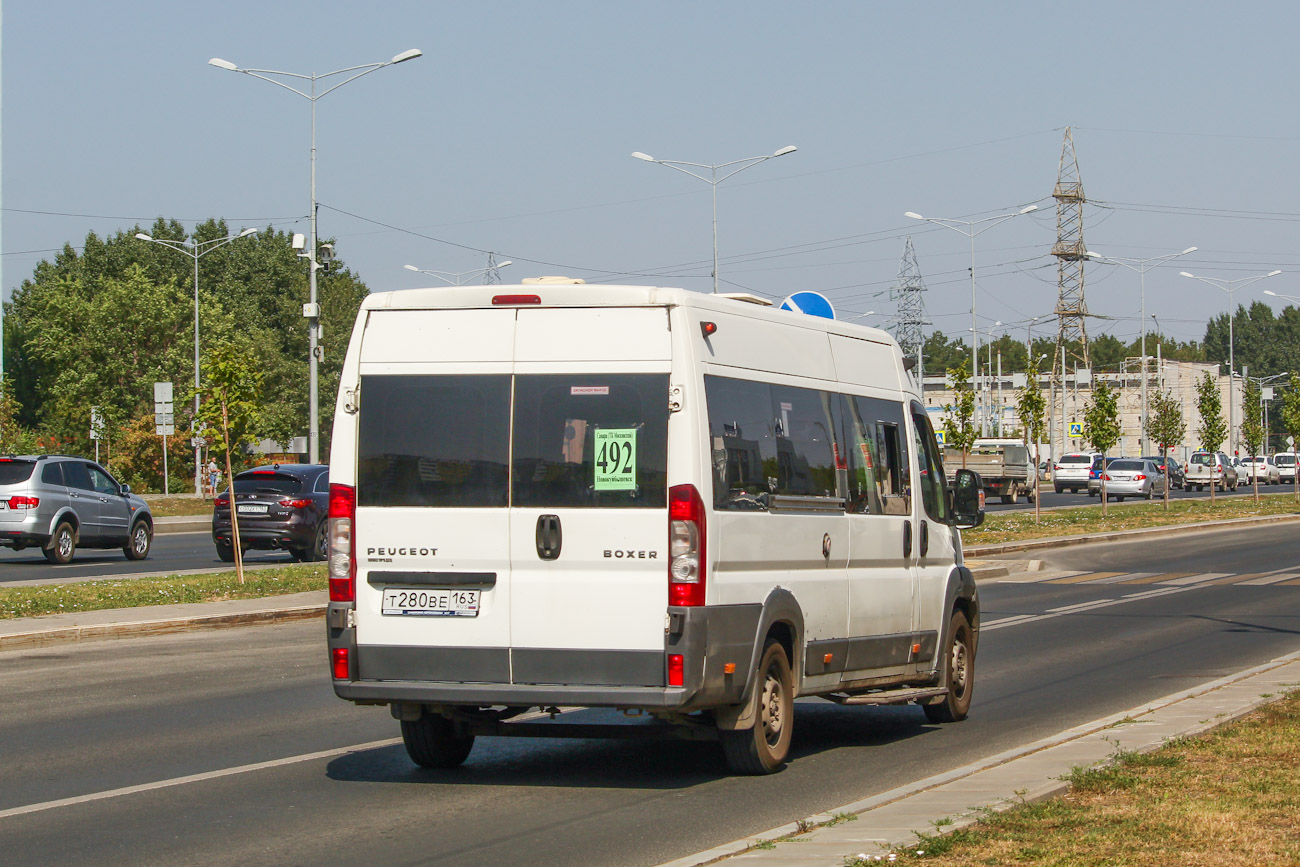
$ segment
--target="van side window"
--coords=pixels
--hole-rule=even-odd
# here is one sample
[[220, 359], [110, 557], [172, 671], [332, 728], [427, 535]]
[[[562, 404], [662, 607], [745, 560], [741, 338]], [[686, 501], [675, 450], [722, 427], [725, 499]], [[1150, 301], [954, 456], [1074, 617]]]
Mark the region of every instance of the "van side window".
[[661, 508], [667, 505], [666, 449], [668, 421], [668, 374], [562, 374], [558, 375], [516, 375], [511, 476], [513, 506], [546, 507], [618, 507]]
[[926, 514], [932, 520], [945, 523], [949, 520], [946, 477], [930, 422], [924, 410], [917, 404], [913, 404], [912, 413], [915, 436], [915, 450], [920, 471], [920, 492]]
[[376, 375], [361, 377], [366, 410], [360, 414], [358, 438], [358, 506], [503, 507], [507, 506], [510, 402], [510, 375]]
[[911, 493], [908, 448], [904, 428], [903, 408], [901, 404], [886, 400], [854, 396], [852, 400], [864, 425], [866, 434], [872, 438], [871, 452], [875, 465], [875, 479], [881, 503], [881, 514], [906, 515], [911, 513]]
[[776, 488], [778, 464], [770, 385], [706, 374], [704, 378], [709, 425], [715, 508], [730, 510], [767, 510], [769, 496]]
[[846, 509], [851, 513], [864, 514], [882, 514], [883, 510], [878, 475], [880, 460], [876, 452], [876, 445], [874, 423], [865, 421], [860, 411], [868, 399], [839, 396], [840, 409], [837, 413], [838, 442], [842, 451], [841, 458], [845, 466], [845, 479], [841, 495], [847, 499]]
[[830, 411], [831, 394], [815, 390], [773, 384], [771, 388], [777, 459], [777, 479], [774, 494], [834, 497], [836, 493], [833, 427]]

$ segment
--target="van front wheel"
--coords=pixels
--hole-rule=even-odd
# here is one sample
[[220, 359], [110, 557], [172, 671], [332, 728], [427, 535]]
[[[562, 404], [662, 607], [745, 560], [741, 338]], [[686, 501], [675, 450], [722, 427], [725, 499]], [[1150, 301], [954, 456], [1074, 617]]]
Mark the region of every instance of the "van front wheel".
[[424, 712], [417, 721], [401, 721], [401, 729], [404, 745], [412, 761], [424, 768], [445, 769], [457, 767], [464, 762], [472, 748], [475, 739], [474, 735], [463, 733], [461, 727], [445, 717]]
[[780, 769], [788, 756], [792, 735], [794, 710], [791, 668], [783, 645], [770, 639], [765, 647], [759, 670], [758, 701], [754, 724], [751, 728], [733, 731], [722, 730], [719, 734], [728, 766], [733, 772], [754, 775], [768, 774]]
[[947, 688], [947, 694], [922, 707], [927, 718], [933, 723], [950, 723], [965, 719], [968, 714], [972, 697], [974, 674], [974, 647], [972, 631], [965, 614], [960, 611], [955, 611], [950, 622], [949, 635], [942, 662], [943, 667], [941, 684]]

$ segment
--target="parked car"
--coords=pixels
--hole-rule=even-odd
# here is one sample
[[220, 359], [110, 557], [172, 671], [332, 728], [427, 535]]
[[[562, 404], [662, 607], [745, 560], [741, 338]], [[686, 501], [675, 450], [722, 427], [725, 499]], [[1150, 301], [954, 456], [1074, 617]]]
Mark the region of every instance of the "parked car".
[[[298, 561], [323, 561], [328, 555], [328, 466], [316, 464], [276, 465], [258, 467], [236, 474], [232, 485], [242, 550], [286, 550]], [[224, 562], [234, 562], [234, 552], [231, 513], [231, 489], [215, 499], [212, 523], [212, 536], [219, 558]]]
[[1089, 496], [1099, 496], [1101, 487], [1101, 477], [1106, 467], [1112, 462], [1121, 458], [1108, 458], [1096, 457], [1090, 469], [1087, 490]]
[[1272, 456], [1272, 460], [1279, 473], [1279, 481], [1284, 484], [1294, 484], [1296, 479], [1297, 455], [1295, 452], [1279, 452]]
[[1227, 490], [1235, 490], [1239, 480], [1238, 473], [1231, 460], [1225, 453], [1198, 451], [1191, 456], [1188, 466], [1186, 485], [1200, 491], [1211, 485]]
[[1249, 483], [1256, 481], [1262, 485], [1276, 484], [1280, 482], [1280, 473], [1271, 456], [1258, 455], [1258, 456], [1242, 458], [1242, 482]]
[[1100, 460], [1102, 456], [1098, 453], [1074, 453], [1063, 455], [1055, 464], [1053, 474], [1054, 491], [1059, 494], [1065, 489], [1069, 489], [1071, 493], [1077, 493], [1082, 489], [1086, 491], [1091, 472], [1096, 461]]
[[1159, 470], [1166, 475], [1167, 482], [1171, 488], [1183, 489], [1185, 485], [1185, 471], [1173, 456], [1163, 457], [1157, 455], [1153, 456], [1143, 456], [1142, 460], [1149, 460], [1154, 463]]
[[1106, 485], [1107, 497], [1121, 503], [1125, 497], [1140, 497], [1150, 500], [1155, 494], [1164, 495], [1168, 479], [1151, 460], [1142, 458], [1119, 458], [1110, 461], [1103, 474]]
[[154, 528], [151, 512], [145, 502], [96, 462], [78, 457], [56, 455], [0, 456], [0, 545], [17, 550], [38, 546], [50, 564], [69, 564], [77, 548], [121, 548], [129, 560], [142, 560], [149, 555]]

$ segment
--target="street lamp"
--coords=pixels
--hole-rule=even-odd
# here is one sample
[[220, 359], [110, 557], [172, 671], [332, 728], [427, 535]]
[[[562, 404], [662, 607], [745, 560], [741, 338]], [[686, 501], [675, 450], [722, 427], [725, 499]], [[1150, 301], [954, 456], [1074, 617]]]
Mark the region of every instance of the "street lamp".
[[[986, 343], [988, 358], [986, 369], [988, 373], [986, 377], [986, 384], [989, 390], [989, 403], [992, 403], [992, 389], [991, 385], [992, 375], [992, 333], [994, 329], [1002, 325], [1000, 319], [988, 327], [988, 339]], [[988, 423], [988, 407], [987, 402], [984, 407], [985, 411], [980, 416], [981, 436], [988, 436], [991, 432], [991, 427]], [[974, 334], [973, 340], [977, 341], [977, 333], [972, 329], [967, 329]], [[976, 374], [976, 382], [978, 385], [978, 368]], [[1000, 415], [999, 417], [999, 428], [1000, 426]], [[1001, 410], [999, 405], [999, 415]]]
[[1013, 217], [1029, 213], [1038, 210], [1037, 205], [1030, 205], [1015, 212], [992, 216], [978, 220], [966, 221], [954, 219], [925, 217], [915, 212], [905, 212], [904, 217], [925, 221], [948, 228], [967, 236], [970, 242], [971, 264], [970, 268], [971, 286], [971, 304], [972, 362], [972, 374], [975, 378], [976, 393], [980, 395], [978, 375], [978, 339], [976, 311], [975, 248], [974, 240], [976, 236]]
[[1146, 324], [1144, 280], [1146, 271], [1172, 259], [1197, 251], [1197, 247], [1193, 246], [1179, 252], [1144, 259], [1120, 257], [1107, 257], [1092, 251], [1087, 251], [1084, 255], [1104, 263], [1119, 265], [1138, 273], [1140, 277], [1141, 315], [1141, 362], [1142, 374], [1140, 384], [1140, 419], [1139, 454], [1150, 454], [1147, 444], [1148, 397], [1147, 388], [1147, 359], [1145, 347]]
[[[256, 228], [246, 228], [237, 235], [200, 242], [195, 237], [188, 244], [168, 239], [157, 239], [146, 233], [136, 233], [135, 238], [148, 242], [156, 243], [189, 256], [193, 259], [194, 274], [193, 278], [194, 298], [194, 409], [195, 416], [194, 439], [198, 438], [197, 420], [200, 404], [200, 330], [199, 307], [199, 259], [208, 253], [239, 239], [258, 232]], [[195, 443], [195, 489], [197, 495], [202, 496], [202, 479], [201, 446]]]
[[[274, 70], [242, 68], [229, 61], [219, 58], [209, 59], [209, 64], [220, 69], [241, 73], [264, 80], [305, 98], [311, 103], [311, 147], [310, 154], [311, 176], [310, 243], [307, 255], [309, 266], [309, 304], [304, 307], [304, 315], [309, 321], [309, 457], [310, 463], [319, 463], [318, 374], [318, 362], [321, 354], [319, 344], [319, 306], [317, 302], [317, 270], [320, 266], [317, 253], [316, 152], [316, 101], [354, 80], [379, 69], [420, 57], [422, 52], [417, 49], [410, 49], [393, 56], [390, 60], [345, 68], [322, 74], [305, 75]], [[280, 76], [310, 81], [310, 91], [306, 92], [269, 76]], [[348, 77], [317, 94], [316, 83], [334, 76], [349, 73]]]
[[1235, 455], [1236, 447], [1236, 431], [1234, 422], [1235, 410], [1235, 392], [1234, 383], [1235, 373], [1234, 340], [1233, 330], [1235, 309], [1233, 305], [1233, 294], [1239, 285], [1245, 285], [1263, 279], [1281, 274], [1282, 270], [1275, 270], [1268, 273], [1230, 280], [1204, 277], [1181, 271], [1180, 276], [1206, 283], [1227, 292], [1229, 296], [1229, 323], [1230, 327], [1229, 344], [1230, 357], [1229, 364], [1229, 448]]
[[[717, 185], [742, 171], [767, 160], [793, 153], [798, 149], [791, 144], [770, 154], [714, 165], [656, 159], [642, 152], [635, 152], [630, 155], [634, 158], [653, 163], [657, 163], [689, 175], [710, 184], [712, 188], [713, 220], [713, 293], [717, 294], [719, 286], [717, 232]], [[705, 176], [682, 167], [687, 166], [709, 170], [710, 176]], [[740, 166], [719, 178], [716, 170], [736, 165]]]
[[404, 265], [404, 269], [431, 276], [453, 285], [464, 285], [467, 281], [460, 279], [469, 275], [483, 275], [512, 264], [512, 259], [488, 267], [462, 272], [447, 272], [422, 269], [410, 264]]

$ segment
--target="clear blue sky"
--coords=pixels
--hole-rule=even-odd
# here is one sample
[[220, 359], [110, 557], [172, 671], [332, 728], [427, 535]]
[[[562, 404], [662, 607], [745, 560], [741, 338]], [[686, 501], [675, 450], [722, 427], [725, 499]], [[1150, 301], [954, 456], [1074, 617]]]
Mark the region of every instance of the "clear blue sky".
[[[214, 55], [247, 67], [322, 73], [420, 48], [425, 56], [351, 83], [318, 103], [318, 193], [322, 233], [374, 291], [430, 284], [403, 264], [456, 273], [484, 267], [488, 250], [513, 261], [502, 281], [549, 274], [710, 290], [711, 245], [709, 184], [628, 156], [638, 150], [665, 159], [717, 164], [797, 145], [798, 152], [750, 169], [718, 187], [723, 287], [779, 298], [799, 289], [821, 290], [847, 316], [874, 310], [873, 325], [887, 318], [906, 235], [914, 239], [933, 327], [964, 337], [969, 323], [968, 240], [957, 233], [903, 218], [904, 211], [969, 220], [1037, 203], [1041, 211], [991, 229], [976, 240], [981, 329], [1000, 319], [1022, 340], [1027, 317], [1051, 314], [1056, 298], [1054, 184], [1065, 126], [1072, 126], [1086, 194], [1085, 239], [1090, 248], [1112, 256], [1149, 257], [1197, 245], [1199, 252], [1147, 274], [1147, 305], [1167, 334], [1200, 340], [1207, 316], [1227, 310], [1226, 293], [1177, 276], [1179, 269], [1226, 279], [1283, 268], [1285, 274], [1237, 292], [1240, 303], [1262, 298], [1261, 288], [1300, 296], [1297, 82], [1296, 2], [887, 3], [883, 2], [338, 2], [118, 3], [12, 0], [3, 5], [3, 279], [5, 296], [61, 245], [150, 223], [157, 216], [305, 232], [309, 201], [309, 102], [270, 84], [207, 65]], [[1138, 333], [1138, 277], [1122, 269], [1088, 266], [1085, 294], [1094, 319], [1088, 331], [1131, 339]]]

